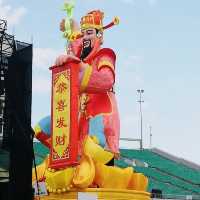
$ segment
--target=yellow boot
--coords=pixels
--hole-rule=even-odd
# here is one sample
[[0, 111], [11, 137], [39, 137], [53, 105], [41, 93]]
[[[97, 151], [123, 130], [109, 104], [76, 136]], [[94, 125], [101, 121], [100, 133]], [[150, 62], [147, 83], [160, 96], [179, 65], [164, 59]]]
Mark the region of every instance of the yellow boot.
[[95, 179], [94, 181], [99, 187], [104, 188], [122, 189], [126, 189], [127, 188], [132, 176], [133, 172], [133, 171], [132, 167], [128, 167], [124, 169], [122, 169], [118, 167], [111, 166], [107, 166], [101, 163], [95, 163]]
[[128, 189], [143, 191], [146, 191], [147, 190], [148, 182], [148, 178], [146, 177], [141, 173], [133, 173], [130, 181], [128, 187]]
[[84, 154], [81, 159], [80, 163], [81, 164], [76, 167], [74, 176], [73, 181], [74, 186], [80, 188], [88, 188], [88, 186], [92, 184], [95, 176], [95, 169], [93, 161], [91, 157], [92, 156], [86, 155]]
[[113, 157], [114, 156], [113, 153], [110, 152], [103, 149], [98, 143], [98, 139], [93, 137], [92, 139], [89, 135], [85, 140], [84, 143], [83, 148], [84, 154], [90, 155], [92, 159], [96, 162], [99, 162], [105, 164], [110, 161]]

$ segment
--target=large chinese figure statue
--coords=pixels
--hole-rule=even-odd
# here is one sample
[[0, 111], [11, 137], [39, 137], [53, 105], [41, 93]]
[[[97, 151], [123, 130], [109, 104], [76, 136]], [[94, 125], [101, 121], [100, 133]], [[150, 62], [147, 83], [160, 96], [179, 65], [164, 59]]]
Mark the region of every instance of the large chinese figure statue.
[[77, 41], [73, 41], [70, 46], [72, 55], [66, 55], [62, 56], [57, 59], [56, 65], [62, 64], [69, 59], [80, 59], [80, 72], [79, 76], [80, 80], [80, 131], [80, 143], [82, 143], [86, 135], [90, 135], [94, 139], [104, 148], [110, 152], [116, 157], [119, 153], [119, 120], [116, 102], [113, 88], [115, 80], [115, 61], [116, 57], [114, 51], [108, 48], [101, 48], [103, 41], [103, 13], [100, 11], [93, 11], [81, 18], [81, 28], [82, 38]]
[[[67, 47], [67, 53], [58, 57], [54, 66], [58, 68], [66, 63], [73, 62], [77, 63], [78, 69], [79, 110], [78, 113], [78, 139], [77, 143], [78, 149], [78, 156], [77, 165], [73, 166], [67, 166], [63, 169], [51, 169], [49, 163], [48, 157], [42, 164], [37, 167], [38, 178], [46, 181], [47, 187], [49, 192], [58, 193], [73, 189], [100, 188], [104, 188], [127, 189], [145, 191], [148, 183], [147, 178], [141, 174], [134, 173], [133, 168], [129, 167], [122, 169], [114, 166], [114, 159], [119, 159], [119, 139], [120, 125], [114, 89], [116, 56], [113, 50], [109, 48], [100, 48], [103, 43], [104, 30], [118, 23], [118, 17], [107, 26], [103, 26], [104, 13], [98, 10], [94, 10], [81, 17], [80, 28], [75, 21], [72, 21], [72, 32], [66, 36], [70, 42]], [[37, 139], [50, 148], [51, 148], [51, 133], [50, 129], [51, 125], [50, 116], [41, 120], [35, 128], [35, 134]], [[63, 20], [60, 26], [61, 31], [65, 31], [65, 21]]]

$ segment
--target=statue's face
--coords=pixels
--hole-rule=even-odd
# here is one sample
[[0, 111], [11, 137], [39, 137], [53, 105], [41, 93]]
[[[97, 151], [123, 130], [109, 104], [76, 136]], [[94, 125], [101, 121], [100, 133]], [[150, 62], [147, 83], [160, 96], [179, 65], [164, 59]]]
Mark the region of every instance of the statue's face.
[[97, 30], [94, 28], [87, 28], [89, 29], [82, 30], [83, 37], [82, 54], [82, 58], [84, 58], [88, 56], [94, 47], [95, 45], [96, 40], [97, 40], [101, 39], [103, 35], [100, 35], [100, 38], [98, 33], [97, 35]]
[[96, 33], [96, 29], [92, 28], [87, 28], [89, 29], [82, 30], [83, 38], [83, 48], [87, 48], [89, 47], [93, 48], [94, 44], [94, 42], [97, 38]]

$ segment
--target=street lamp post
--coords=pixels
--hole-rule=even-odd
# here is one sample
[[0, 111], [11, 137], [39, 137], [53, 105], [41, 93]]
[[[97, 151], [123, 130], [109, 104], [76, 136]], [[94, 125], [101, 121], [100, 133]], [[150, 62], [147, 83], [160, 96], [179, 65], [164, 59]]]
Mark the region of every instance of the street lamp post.
[[138, 101], [140, 105], [140, 131], [141, 143], [140, 148], [143, 149], [143, 119], [142, 116], [143, 118], [142, 113], [142, 104], [144, 101], [142, 99], [142, 93], [144, 93], [144, 90], [142, 89], [138, 89], [137, 91], [139, 94], [139, 101]]

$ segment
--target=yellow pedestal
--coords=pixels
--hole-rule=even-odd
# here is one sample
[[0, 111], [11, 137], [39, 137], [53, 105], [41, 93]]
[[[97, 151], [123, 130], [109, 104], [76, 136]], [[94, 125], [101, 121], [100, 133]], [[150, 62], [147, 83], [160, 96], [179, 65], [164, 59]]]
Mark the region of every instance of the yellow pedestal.
[[59, 194], [51, 194], [48, 196], [42, 197], [39, 199], [44, 200], [77, 200], [78, 198], [78, 192], [85, 192], [89, 194], [93, 194], [97, 196], [98, 198], [98, 200], [150, 200], [150, 194], [146, 192], [137, 191], [131, 190], [126, 190], [112, 189], [94, 188], [89, 188], [89, 189], [74, 191], [76, 190], [72, 190], [68, 192]]

